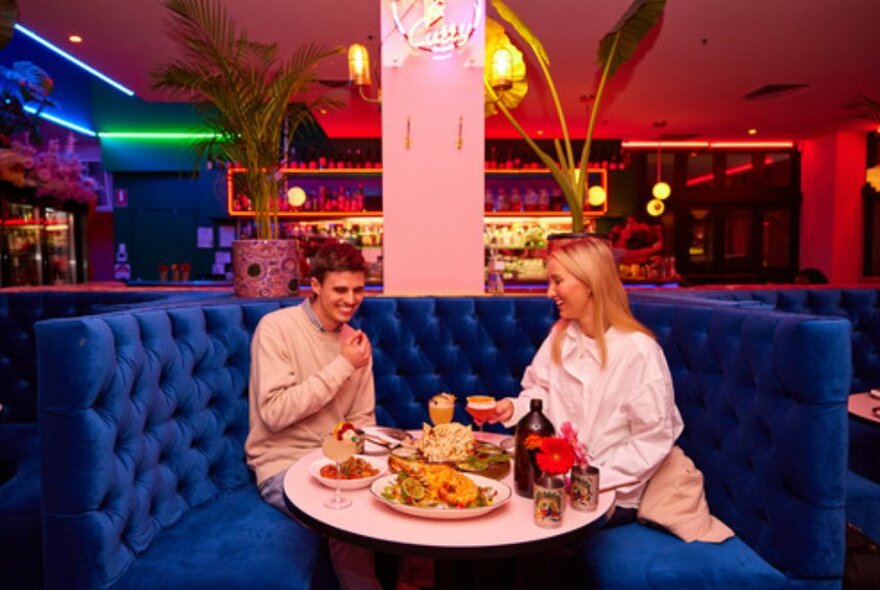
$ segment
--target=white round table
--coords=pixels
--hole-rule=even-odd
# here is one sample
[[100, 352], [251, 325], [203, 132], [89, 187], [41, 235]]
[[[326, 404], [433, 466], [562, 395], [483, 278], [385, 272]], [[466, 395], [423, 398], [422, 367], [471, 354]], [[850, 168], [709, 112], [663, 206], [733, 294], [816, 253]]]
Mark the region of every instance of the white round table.
[[[285, 499], [293, 514], [305, 524], [317, 531], [337, 539], [374, 550], [401, 555], [420, 555], [435, 558], [436, 588], [455, 587], [456, 569], [466, 570], [473, 560], [500, 558], [540, 552], [578, 542], [588, 534], [604, 525], [613, 508], [615, 491], [607, 491], [600, 494], [597, 509], [582, 513], [566, 506], [561, 527], [550, 529], [538, 527], [533, 521], [533, 501], [513, 493], [507, 503], [488, 513], [474, 518], [458, 520], [439, 520], [407, 515], [397, 511], [372, 496], [369, 488], [341, 492], [353, 502], [348, 508], [336, 510], [325, 507], [323, 502], [336, 492], [324, 486], [309, 474], [309, 467], [324, 456], [319, 448], [305, 456], [288, 469], [284, 481]], [[479, 436], [494, 443], [501, 436], [484, 433]], [[513, 489], [513, 471], [501, 480]]]

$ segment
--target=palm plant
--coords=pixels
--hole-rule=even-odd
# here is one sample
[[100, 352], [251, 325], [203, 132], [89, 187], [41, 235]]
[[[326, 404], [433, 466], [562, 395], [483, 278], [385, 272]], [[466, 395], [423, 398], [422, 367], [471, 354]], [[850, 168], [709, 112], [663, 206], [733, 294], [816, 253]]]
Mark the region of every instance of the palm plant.
[[193, 102], [204, 122], [214, 133], [214, 138], [198, 142], [195, 147], [202, 154], [219, 156], [243, 166], [242, 183], [254, 206], [257, 239], [277, 239], [278, 196], [283, 178], [279, 171], [282, 153], [287, 153], [295, 130], [302, 124], [315, 124], [311, 114], [315, 108], [333, 108], [339, 105], [337, 100], [321, 95], [304, 98], [316, 81], [315, 68], [323, 60], [342, 51], [312, 43], [299, 47], [286, 59], [280, 58], [277, 45], [252, 41], [245, 30], [237, 26], [217, 0], [162, 0], [171, 13], [171, 35], [180, 45], [183, 56], [152, 71], [154, 87], [168, 90]]
[[550, 61], [547, 52], [540, 41], [518, 15], [502, 0], [492, 0], [492, 4], [501, 19], [510, 25], [533, 52], [549, 89], [561, 127], [562, 141], [554, 139], [555, 157], [545, 152], [530, 137], [492, 87], [488, 77], [485, 81], [486, 93], [489, 100], [508, 120], [548, 169], [565, 196], [572, 218], [572, 228], [574, 232], [583, 232], [583, 199], [587, 176], [586, 172], [599, 105], [608, 79], [633, 56], [641, 40], [660, 18], [665, 8], [666, 0], [635, 0], [611, 30], [600, 40], [597, 56], [602, 72], [591, 108], [584, 144], [579, 160], [575, 160], [567, 124], [549, 68]]

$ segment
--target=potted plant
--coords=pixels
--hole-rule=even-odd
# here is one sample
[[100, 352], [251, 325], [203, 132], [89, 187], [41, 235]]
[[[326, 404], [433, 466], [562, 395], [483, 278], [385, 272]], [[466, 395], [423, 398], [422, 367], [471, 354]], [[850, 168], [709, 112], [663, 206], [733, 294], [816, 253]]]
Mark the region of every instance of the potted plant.
[[228, 15], [222, 4], [213, 0], [162, 0], [171, 14], [170, 25], [171, 35], [179, 44], [182, 56], [152, 71], [154, 87], [167, 90], [192, 102], [206, 125], [214, 132], [212, 138], [198, 142], [195, 147], [201, 155], [216, 156], [246, 170], [236, 176], [237, 187], [248, 196], [254, 211], [256, 239], [233, 242], [233, 270], [236, 294], [240, 296], [281, 296], [298, 291], [296, 241], [278, 239], [278, 196], [282, 186], [282, 154], [288, 153], [290, 141], [300, 124], [314, 123], [311, 113], [317, 108], [338, 107], [338, 100], [312, 93], [316, 66], [324, 59], [340, 52], [341, 48], [328, 48], [314, 43], [301, 46], [285, 59], [280, 58], [277, 45], [254, 41]]
[[[601, 75], [591, 107], [584, 143], [579, 158], [575, 158], [566, 121], [549, 68], [549, 57], [541, 42], [515, 12], [502, 0], [492, 0], [492, 4], [499, 17], [507, 23], [530, 48], [541, 70], [551, 95], [561, 127], [562, 139], [554, 141], [556, 155], [549, 155], [530, 137], [516, 119], [510, 110], [518, 103], [526, 91], [521, 87], [517, 88], [515, 79], [512, 90], [516, 91], [512, 101], [506, 95], [506, 91], [498, 91], [493, 86], [491, 75], [492, 56], [487, 54], [487, 74], [485, 81], [487, 100], [487, 114], [497, 109], [506, 118], [548, 169], [564, 195], [571, 214], [573, 232], [578, 235], [584, 231], [583, 206], [590, 150], [599, 108], [607, 80], [615, 74], [619, 67], [630, 59], [636, 50], [641, 40], [658, 21], [665, 7], [666, 0], [635, 0], [611, 30], [601, 40], [598, 48], [597, 59], [601, 69]], [[520, 68], [520, 76], [524, 76], [524, 68]], [[515, 78], [517, 68], [514, 64], [513, 73]]]

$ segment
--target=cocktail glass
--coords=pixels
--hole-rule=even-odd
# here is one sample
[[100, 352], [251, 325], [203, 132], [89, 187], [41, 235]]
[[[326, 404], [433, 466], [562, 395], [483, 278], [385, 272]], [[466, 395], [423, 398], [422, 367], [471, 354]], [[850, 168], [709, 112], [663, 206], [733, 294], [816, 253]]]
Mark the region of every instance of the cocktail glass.
[[333, 497], [329, 498], [324, 502], [324, 506], [333, 509], [341, 509], [346, 508], [352, 504], [350, 499], [342, 497], [340, 487], [340, 483], [341, 464], [354, 455], [356, 450], [356, 443], [345, 437], [341, 440], [337, 439], [334, 434], [328, 434], [322, 441], [322, 451], [326, 457], [335, 462], [336, 466], [336, 482], [335, 493]]
[[485, 422], [494, 415], [496, 405], [496, 401], [492, 396], [478, 395], [473, 396], [468, 396], [466, 409], [473, 418], [478, 427], [478, 431], [482, 431]]
[[454, 416], [455, 400], [455, 396], [448, 393], [441, 393], [432, 397], [428, 403], [428, 408], [430, 419], [435, 426], [442, 424], [446, 424], [451, 422]]

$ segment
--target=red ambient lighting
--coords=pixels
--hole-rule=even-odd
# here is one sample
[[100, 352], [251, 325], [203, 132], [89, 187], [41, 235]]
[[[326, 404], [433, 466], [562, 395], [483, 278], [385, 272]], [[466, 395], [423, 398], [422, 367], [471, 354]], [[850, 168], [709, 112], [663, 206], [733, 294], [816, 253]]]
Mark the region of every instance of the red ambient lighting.
[[[686, 185], [688, 187], [712, 181], [714, 177], [713, 174], [707, 174], [699, 176], [687, 180]], [[727, 176], [731, 176], [751, 170], [754, 166], [750, 163], [730, 168], [727, 168], [725, 172]], [[774, 163], [774, 161], [772, 157], [767, 156], [764, 161], [764, 165], [770, 165]]]
[[623, 141], [621, 147], [630, 149], [647, 148], [679, 148], [696, 149], [700, 148], [709, 149], [735, 149], [739, 148], [750, 149], [770, 148], [775, 149], [791, 149], [795, 146], [793, 141], [682, 141]]

